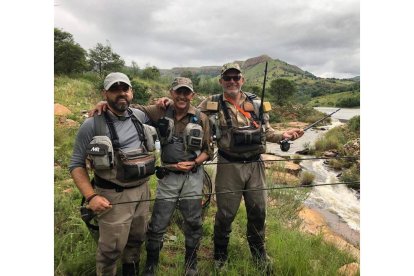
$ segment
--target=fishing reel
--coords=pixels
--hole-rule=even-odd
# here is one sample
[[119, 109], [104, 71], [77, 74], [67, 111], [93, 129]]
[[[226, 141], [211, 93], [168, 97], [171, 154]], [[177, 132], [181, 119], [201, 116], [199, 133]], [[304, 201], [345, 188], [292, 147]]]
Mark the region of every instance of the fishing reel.
[[80, 208], [81, 218], [85, 223], [90, 223], [92, 219], [96, 216], [96, 213], [95, 213], [90, 209], [85, 206], [81, 206]]
[[155, 169], [155, 174], [158, 179], [162, 179], [167, 175], [169, 174], [169, 170], [168, 169], [164, 167], [156, 166]]
[[280, 148], [283, 152], [287, 152], [290, 148], [290, 144], [288, 140], [282, 140], [280, 143]]

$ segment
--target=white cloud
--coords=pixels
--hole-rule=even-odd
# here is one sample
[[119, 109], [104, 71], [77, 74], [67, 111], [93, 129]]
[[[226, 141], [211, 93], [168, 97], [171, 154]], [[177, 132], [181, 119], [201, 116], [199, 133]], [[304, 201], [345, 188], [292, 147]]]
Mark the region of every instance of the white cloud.
[[326, 75], [340, 77], [344, 75], [351, 76], [359, 75], [359, 1], [321, 0], [299, 1], [300, 0], [284, 1], [279, 0], [249, 1], [245, 0], [231, 1], [212, 0], [208, 1], [194, 1], [184, 0], [168, 1], [164, 0], [156, 1], [98, 1], [62, 0], [55, 8], [55, 26], [74, 35], [75, 40], [86, 49], [94, 47], [98, 42], [103, 43], [110, 41], [113, 49], [124, 58], [128, 65], [133, 59], [142, 67], [149, 63], [160, 68], [169, 68], [179, 66], [197, 66], [218, 65], [235, 60], [242, 60], [263, 54], [286, 61], [319, 76]]

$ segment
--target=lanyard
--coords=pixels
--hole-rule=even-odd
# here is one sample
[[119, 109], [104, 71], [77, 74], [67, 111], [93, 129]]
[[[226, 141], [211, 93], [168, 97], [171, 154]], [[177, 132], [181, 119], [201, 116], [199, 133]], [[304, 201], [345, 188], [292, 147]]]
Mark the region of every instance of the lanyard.
[[225, 100], [226, 100], [230, 103], [240, 112], [257, 128], [259, 127], [259, 126], [256, 121], [253, 120], [251, 115], [250, 112], [247, 112], [243, 109], [237, 104], [232, 100], [231, 99], [224, 96]]

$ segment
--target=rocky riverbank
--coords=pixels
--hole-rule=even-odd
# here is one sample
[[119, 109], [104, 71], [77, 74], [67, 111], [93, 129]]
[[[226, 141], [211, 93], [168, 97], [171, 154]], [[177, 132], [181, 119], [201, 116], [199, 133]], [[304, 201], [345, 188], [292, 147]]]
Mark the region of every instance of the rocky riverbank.
[[339, 269], [338, 273], [342, 275], [355, 275], [359, 270], [360, 249], [347, 241], [341, 236], [330, 229], [326, 221], [322, 215], [318, 212], [310, 208], [304, 206], [298, 215], [302, 220], [300, 230], [306, 233], [313, 235], [317, 235], [322, 234], [323, 239], [328, 243], [332, 244], [341, 250], [349, 253], [357, 259], [359, 263], [353, 263], [345, 265]]

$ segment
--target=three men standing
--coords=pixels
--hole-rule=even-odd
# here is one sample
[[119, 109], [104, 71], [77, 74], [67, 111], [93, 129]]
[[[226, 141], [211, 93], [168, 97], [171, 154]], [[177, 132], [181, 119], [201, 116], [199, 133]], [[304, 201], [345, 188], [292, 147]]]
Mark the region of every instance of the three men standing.
[[[268, 113], [260, 114], [260, 99], [255, 95], [241, 90], [244, 80], [240, 66], [236, 62], [223, 65], [219, 81], [224, 93], [211, 96], [199, 105], [200, 112], [189, 103], [195, 94], [191, 80], [186, 78], [175, 78], [170, 91], [173, 102], [163, 108], [164, 101], [159, 101], [157, 106], [138, 106], [143, 112], [132, 112], [128, 109], [132, 96], [129, 79], [121, 73], [110, 73], [105, 80], [105, 96], [109, 109], [105, 118], [110, 117], [115, 128], [119, 134], [117, 140], [122, 148], [144, 147], [141, 152], [147, 152], [141, 141], [147, 138], [131, 131], [134, 120], [127, 120], [139, 114], [138, 122], [147, 122], [149, 118], [156, 127], [162, 146], [161, 161], [171, 172], [158, 182], [157, 195], [147, 236], [147, 259], [144, 275], [153, 275], [158, 262], [164, 234], [177, 204], [177, 197], [184, 197], [179, 202], [178, 206], [184, 218], [184, 228], [186, 251], [185, 259], [187, 275], [197, 275], [196, 256], [202, 231], [201, 224], [201, 197], [203, 181], [203, 174], [198, 165], [212, 157], [209, 121], [218, 145], [218, 163], [215, 185], [216, 189], [217, 209], [214, 228], [214, 258], [216, 267], [221, 268], [228, 259], [228, 246], [232, 223], [236, 215], [243, 195], [247, 213], [247, 238], [253, 258], [260, 265], [267, 265], [269, 258], [266, 253], [265, 241], [266, 193], [263, 189], [266, 187], [264, 165], [261, 161], [261, 154], [265, 152], [266, 140], [277, 143], [284, 139], [295, 140], [303, 135], [303, 130], [291, 129], [282, 133], [270, 128]], [[129, 256], [123, 260], [125, 268], [135, 266], [139, 253], [130, 254], [129, 249], [134, 244], [138, 249], [143, 240], [146, 225], [145, 216], [148, 212], [148, 202], [134, 204], [116, 205], [108, 212], [99, 215], [100, 239], [97, 256], [97, 273], [105, 272], [115, 273], [115, 262], [124, 248], [124, 255]], [[101, 173], [95, 172], [96, 195], [93, 189], [86, 172], [84, 160], [88, 146], [94, 138], [93, 119], [88, 119], [82, 126], [78, 135], [70, 168], [76, 184], [89, 203], [93, 211], [106, 211], [114, 201], [129, 201], [118, 196], [125, 194], [131, 195], [128, 200], [148, 199], [147, 178], [138, 178], [127, 184], [118, 181], [113, 167], [107, 169], [111, 172]], [[111, 239], [117, 233], [123, 233], [121, 242], [112, 239], [109, 245], [104, 243], [105, 235], [108, 231]], [[110, 126], [105, 135], [111, 138], [112, 132]], [[115, 223], [118, 217], [122, 217], [122, 226]], [[116, 184], [114, 192], [106, 183]], [[116, 186], [121, 186], [121, 194], [117, 191]], [[134, 190], [141, 191], [132, 195]], [[230, 191], [255, 190], [242, 192]], [[139, 209], [140, 215], [134, 215]], [[111, 245], [116, 244], [115, 250]]]

